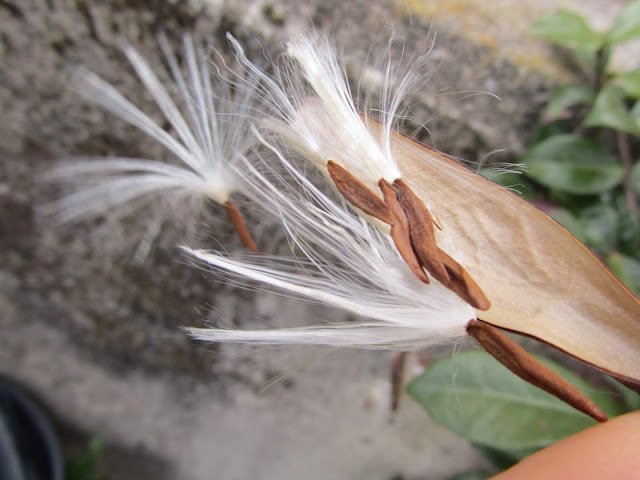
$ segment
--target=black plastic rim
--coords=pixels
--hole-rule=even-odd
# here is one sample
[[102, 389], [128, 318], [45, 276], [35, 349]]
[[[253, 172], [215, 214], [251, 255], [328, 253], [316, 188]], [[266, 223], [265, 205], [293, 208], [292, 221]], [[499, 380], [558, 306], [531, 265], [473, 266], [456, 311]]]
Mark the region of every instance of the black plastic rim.
[[64, 464], [60, 444], [52, 424], [43, 408], [26, 389], [22, 387], [15, 381], [0, 375], [0, 478], [12, 480], [32, 479], [37, 480], [63, 480], [64, 474]]

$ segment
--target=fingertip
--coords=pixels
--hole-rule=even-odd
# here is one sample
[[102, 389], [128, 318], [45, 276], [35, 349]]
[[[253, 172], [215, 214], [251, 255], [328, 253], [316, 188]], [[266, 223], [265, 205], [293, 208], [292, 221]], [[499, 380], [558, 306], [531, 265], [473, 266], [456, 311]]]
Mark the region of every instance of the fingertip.
[[606, 478], [640, 480], [640, 411], [618, 417], [583, 431], [540, 451], [526, 458], [510, 469], [496, 476], [492, 480], [565, 480], [569, 479], [592, 480], [600, 480]]

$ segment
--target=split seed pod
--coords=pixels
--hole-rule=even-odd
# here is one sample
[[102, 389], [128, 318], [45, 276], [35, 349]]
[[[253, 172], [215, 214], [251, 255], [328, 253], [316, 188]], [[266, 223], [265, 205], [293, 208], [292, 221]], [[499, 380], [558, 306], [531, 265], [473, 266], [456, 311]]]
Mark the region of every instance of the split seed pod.
[[[262, 100], [274, 111], [274, 117], [262, 123], [289, 150], [294, 150], [317, 166], [355, 209], [374, 224], [385, 223], [405, 265], [421, 283], [438, 282], [480, 312], [467, 319], [467, 332], [512, 371], [601, 420], [603, 416], [584, 396], [555, 378], [489, 325], [537, 338], [610, 374], [636, 389], [640, 386], [640, 306], [637, 298], [606, 269], [584, 246], [550, 218], [510, 192], [476, 174], [442, 154], [396, 133], [392, 127], [403, 96], [409, 91], [415, 79], [410, 72], [396, 82], [396, 92], [383, 91], [382, 120], [379, 124], [357, 110], [351, 97], [346, 77], [328, 38], [316, 34], [289, 43], [287, 53], [291, 61], [271, 78], [246, 59], [240, 46], [231, 38], [239, 62], [262, 83]], [[236, 335], [235, 341], [260, 341], [261, 332], [247, 332], [247, 336]], [[384, 77], [389, 84], [398, 70], [387, 64]], [[223, 335], [197, 333], [198, 337], [224, 341]], [[215, 260], [217, 267], [233, 269]], [[426, 314], [423, 322], [431, 322]]]
[[473, 173], [440, 153], [396, 134], [394, 138], [394, 148], [405, 179], [417, 195], [430, 205], [458, 248], [465, 252], [465, 265], [492, 303], [491, 308], [480, 315], [485, 322], [507, 330], [527, 335], [545, 342], [612, 375], [636, 390], [640, 389], [640, 304], [637, 297], [626, 287], [583, 245], [552, 219], [509, 191]]

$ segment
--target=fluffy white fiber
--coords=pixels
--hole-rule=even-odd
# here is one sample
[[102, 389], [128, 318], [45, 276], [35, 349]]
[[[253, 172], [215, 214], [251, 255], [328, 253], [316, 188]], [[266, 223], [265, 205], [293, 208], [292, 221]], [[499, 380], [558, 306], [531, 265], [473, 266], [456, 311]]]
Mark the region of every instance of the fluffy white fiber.
[[[183, 247], [190, 254], [228, 280], [246, 286], [266, 288], [346, 310], [358, 317], [357, 323], [259, 331], [211, 329], [187, 329], [192, 336], [205, 341], [268, 344], [303, 344], [381, 348], [411, 349], [448, 341], [466, 335], [465, 325], [476, 316], [473, 308], [434, 278], [428, 286], [417, 279], [400, 256], [389, 236], [350, 209], [345, 202], [326, 194], [305, 176], [305, 168], [288, 156], [294, 152], [326, 173], [327, 160], [334, 160], [375, 190], [380, 177], [390, 182], [401, 176], [391, 148], [391, 131], [402, 105], [402, 100], [420, 78], [415, 70], [402, 75], [390, 60], [383, 67], [385, 83], [378, 123], [373, 129], [368, 111], [361, 115], [353, 99], [343, 67], [328, 36], [313, 33], [289, 43], [285, 62], [272, 77], [248, 60], [237, 40], [228, 37], [244, 73], [221, 79], [213, 87], [207, 65], [196, 60], [201, 54], [188, 37], [183, 47], [187, 73], [185, 78], [165, 40], [162, 45], [180, 96], [180, 107], [173, 101], [145, 61], [129, 46], [124, 51], [175, 133], [164, 130], [108, 84], [92, 74], [83, 74], [82, 93], [90, 100], [106, 108], [154, 138], [183, 163], [175, 165], [152, 160], [120, 158], [93, 159], [69, 163], [57, 169], [57, 175], [64, 178], [97, 177], [99, 182], [62, 200], [60, 214], [62, 220], [73, 220], [105, 212], [114, 207], [126, 208], [141, 197], [176, 189], [188, 195], [201, 195], [224, 204], [231, 192], [239, 187], [258, 206], [279, 219], [286, 230], [293, 256], [281, 258], [263, 255], [236, 257]], [[249, 124], [259, 119], [268, 139]], [[271, 117], [256, 119], [256, 104]]]
[[279, 217], [286, 229], [294, 250], [302, 253], [300, 260], [255, 256], [239, 260], [213, 252], [185, 249], [196, 258], [217, 270], [241, 279], [256, 282], [276, 290], [286, 292], [351, 312], [366, 320], [351, 324], [258, 331], [244, 331], [209, 329], [186, 329], [196, 338], [209, 341], [266, 344], [307, 344], [377, 348], [409, 349], [452, 340], [466, 334], [465, 325], [476, 316], [473, 308], [435, 279], [428, 285], [417, 280], [398, 253], [390, 237], [350, 211], [344, 203], [334, 200], [319, 190], [304, 176], [296, 165], [285, 158], [279, 150], [263, 141], [264, 145], [278, 162], [276, 169], [285, 169], [287, 181], [266, 163], [259, 169], [247, 162], [242, 166], [252, 199]]
[[[248, 151], [254, 142], [249, 125], [255, 119], [254, 102], [250, 81], [246, 82], [244, 90], [234, 93], [228, 82], [224, 82], [217, 76], [212, 80], [212, 67], [201, 48], [186, 35], [183, 42], [183, 68], [180, 67], [165, 37], [160, 37], [160, 44], [172, 75], [177, 98], [173, 99], [144, 58], [128, 44], [124, 48], [124, 53], [171, 128], [172, 132], [166, 130], [109, 84], [94, 74], [84, 71], [78, 73], [75, 83], [77, 90], [87, 101], [98, 105], [131, 124], [164, 146], [171, 155], [170, 161], [118, 157], [78, 158], [60, 164], [51, 174], [56, 180], [86, 185], [58, 201], [53, 207], [58, 220], [64, 223], [101, 215], [123, 216], [134, 212], [139, 203], [152, 195], [184, 201], [194, 197], [209, 198], [224, 205], [232, 192], [242, 187], [239, 178], [231, 167], [240, 155]], [[164, 207], [167, 213], [178, 209]]]
[[[292, 40], [287, 45], [286, 55], [270, 77], [247, 58], [240, 44], [228, 34], [229, 40], [235, 52], [238, 63], [244, 66], [247, 77], [261, 82], [260, 99], [271, 111], [272, 116], [261, 123], [264, 128], [278, 135], [286, 145], [315, 163], [322, 170], [326, 170], [327, 161], [335, 160], [366, 184], [377, 190], [377, 183], [382, 177], [389, 182], [401, 177], [391, 146], [391, 131], [406, 106], [403, 101], [425, 81], [422, 58], [413, 59], [413, 69], [402, 69], [399, 62], [392, 61], [391, 42], [376, 68], [382, 72], [383, 78], [379, 105], [374, 113], [368, 103], [370, 92], [363, 92], [364, 104], [358, 108], [350, 90], [344, 64], [338, 59], [334, 44], [327, 35], [316, 32]], [[372, 134], [371, 121], [382, 123], [381, 135]]]

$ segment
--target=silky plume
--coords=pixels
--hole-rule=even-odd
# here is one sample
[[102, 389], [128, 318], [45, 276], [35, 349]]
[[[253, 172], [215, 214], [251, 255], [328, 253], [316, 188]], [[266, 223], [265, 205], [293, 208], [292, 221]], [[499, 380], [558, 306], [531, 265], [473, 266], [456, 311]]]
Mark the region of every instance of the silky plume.
[[47, 174], [48, 179], [71, 185], [72, 193], [45, 207], [45, 213], [52, 214], [61, 225], [100, 216], [120, 218], [139, 213], [140, 208], [154, 202], [154, 215], [162, 208], [161, 223], [171, 216], [178, 220], [197, 217], [207, 199], [225, 207], [228, 216], [244, 244], [254, 251], [258, 249], [249, 232], [238, 207], [230, 200], [234, 192], [243, 192], [244, 187], [240, 177], [233, 167], [241, 156], [249, 151], [256, 141], [249, 126], [259, 117], [251, 80], [245, 81], [243, 91], [235, 91], [225, 76], [226, 68], [220, 68], [208, 59], [200, 45], [186, 35], [183, 40], [181, 67], [166, 37], [161, 34], [159, 42], [173, 80], [170, 90], [178, 92], [174, 99], [141, 54], [128, 44], [123, 47], [123, 52], [170, 127], [165, 129], [108, 83], [93, 73], [82, 70], [75, 75], [74, 84], [79, 94], [88, 102], [99, 106], [139, 129], [164, 147], [171, 154], [168, 160], [119, 157], [74, 158], [62, 163]]
[[[394, 129], [397, 113], [415, 80], [411, 73], [397, 78], [392, 62], [386, 63], [383, 105], [376, 120], [355, 106], [344, 71], [327, 36], [312, 33], [288, 43], [286, 61], [271, 77], [247, 59], [239, 44], [230, 38], [239, 63], [244, 66], [248, 77], [257, 78], [261, 101], [271, 109], [272, 117], [262, 121], [262, 128], [275, 135], [283, 151], [298, 153], [317, 167], [360, 215], [383, 232], [389, 232], [404, 264], [421, 283], [445, 286], [476, 312], [467, 323], [466, 331], [511, 370], [600, 420], [607, 418], [579, 392], [553, 378], [553, 374], [525, 357], [526, 353], [492, 327], [496, 326], [538, 338], [619, 378], [627, 384], [638, 389], [640, 374], [637, 367], [640, 311], [638, 301], [588, 250], [548, 217], [513, 194], [463, 167], [443, 154], [400, 135]], [[248, 264], [236, 265], [218, 256], [196, 252], [198, 258], [248, 277], [275, 285], [273, 271], [268, 278], [252, 274]], [[256, 332], [236, 336], [235, 341], [254, 341]], [[289, 339], [272, 332], [272, 343], [287, 343]], [[388, 344], [410, 349], [412, 343], [395, 341]], [[401, 202], [399, 213], [391, 215], [394, 202]], [[425, 313], [423, 322], [431, 324], [431, 316]], [[436, 296], [429, 295], [429, 303], [438, 301]], [[334, 243], [332, 252], [343, 252]], [[313, 335], [306, 335], [308, 344]]]
[[[419, 349], [433, 344], [450, 342], [465, 336], [467, 323], [476, 316], [473, 308], [437, 281], [425, 285], [415, 277], [402, 259], [389, 236], [350, 210], [344, 202], [322, 191], [306, 177], [303, 169], [256, 133], [266, 150], [262, 154], [263, 162], [260, 169], [247, 160], [241, 167], [250, 191], [249, 196], [267, 211], [277, 215], [285, 228], [293, 251], [299, 252], [298, 256], [278, 257], [255, 255], [245, 258], [234, 258], [215, 252], [185, 248], [188, 253], [225, 276], [232, 275], [237, 282], [258, 282], [261, 286], [345, 310], [361, 318], [357, 322], [346, 324], [328, 324], [310, 327], [251, 331], [207, 328], [203, 329], [187, 328], [188, 332], [196, 338], [206, 341], [263, 344], [298, 344], [385, 349]], [[272, 158], [264, 161], [267, 154]]]

